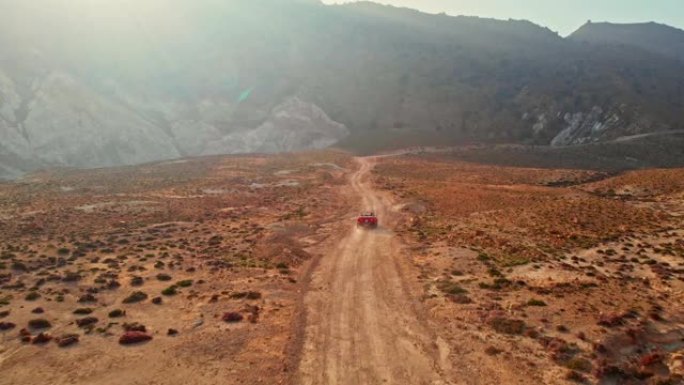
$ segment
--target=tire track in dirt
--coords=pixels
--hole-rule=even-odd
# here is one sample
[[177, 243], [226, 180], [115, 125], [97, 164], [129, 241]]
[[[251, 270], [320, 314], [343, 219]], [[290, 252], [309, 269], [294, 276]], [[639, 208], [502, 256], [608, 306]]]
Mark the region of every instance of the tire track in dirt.
[[439, 362], [447, 354], [439, 353], [437, 340], [423, 319], [403, 277], [404, 264], [401, 260], [401, 244], [391, 230], [398, 216], [392, 209], [392, 201], [372, 188], [368, 176], [375, 163], [375, 158], [357, 158], [360, 167], [350, 178], [351, 188], [360, 200], [359, 210], [374, 210], [382, 223], [378, 230], [357, 230], [352, 221], [347, 235], [321, 259], [311, 279], [310, 289], [304, 300], [307, 313], [304, 340], [296, 382], [303, 385], [420, 384], [445, 384]]

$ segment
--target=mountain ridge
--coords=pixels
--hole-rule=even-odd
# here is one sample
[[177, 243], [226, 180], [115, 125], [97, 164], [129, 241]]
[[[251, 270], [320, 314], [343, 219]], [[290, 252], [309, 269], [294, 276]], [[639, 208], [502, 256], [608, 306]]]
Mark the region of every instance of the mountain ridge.
[[[57, 5], [46, 17], [27, 5], [18, 5], [0, 19], [0, 53], [0, 164], [10, 176], [42, 166], [96, 167], [221, 152], [286, 151], [333, 145], [364, 153], [404, 144], [456, 144], [466, 141], [526, 143], [561, 146], [612, 140], [624, 136], [680, 129], [684, 120], [684, 64], [675, 58], [622, 44], [592, 43], [564, 37], [531, 22], [429, 14], [367, 2], [327, 6], [315, 1], [243, 1], [186, 3], [175, 0], [168, 4], [168, 25], [146, 25], [140, 21], [154, 16], [160, 9], [140, 10], [133, 19], [125, 11], [117, 21], [93, 24], [86, 12], [73, 16]], [[54, 18], [60, 15], [82, 18], [63, 30], [55, 20], [46, 20], [44, 30], [32, 30], [11, 21], [17, 18]], [[282, 120], [274, 116], [287, 104], [299, 118]], [[85, 33], [89, 37], [76, 45], [74, 38]], [[171, 17], [176, 7], [181, 21]], [[300, 129], [292, 121], [307, 121]], [[40, 84], [51, 86], [46, 95]], [[268, 146], [269, 139], [282, 145]]]
[[577, 30], [567, 37], [571, 40], [596, 44], [622, 44], [637, 47], [654, 53], [684, 61], [684, 30], [664, 24], [654, 22], [634, 23], [593, 22], [589, 21]]

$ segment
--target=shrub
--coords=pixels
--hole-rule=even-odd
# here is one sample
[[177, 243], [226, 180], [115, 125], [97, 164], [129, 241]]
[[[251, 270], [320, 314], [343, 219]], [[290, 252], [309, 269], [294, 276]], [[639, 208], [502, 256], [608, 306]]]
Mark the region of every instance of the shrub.
[[28, 301], [34, 301], [40, 298], [41, 296], [38, 292], [34, 291], [32, 291], [25, 296], [25, 300]]
[[590, 372], [592, 369], [592, 365], [590, 361], [584, 358], [580, 357], [575, 357], [568, 360], [564, 365], [569, 369], [576, 371], [586, 372]]
[[490, 324], [496, 332], [504, 334], [515, 335], [519, 335], [523, 334], [526, 328], [525, 322], [521, 320], [509, 319], [501, 317], [498, 317], [491, 320]]
[[95, 302], [97, 301], [96, 297], [92, 294], [88, 293], [83, 295], [78, 299], [78, 303], [82, 303]]
[[461, 286], [454, 282], [450, 281], [442, 281], [437, 284], [438, 289], [447, 294], [453, 295], [457, 295], [467, 293], [467, 290], [463, 289]]
[[471, 298], [464, 294], [460, 294], [456, 295], [450, 295], [449, 297], [452, 301], [453, 302], [459, 304], [469, 304], [473, 302]]
[[81, 315], [85, 315], [90, 314], [93, 312], [93, 309], [89, 308], [79, 308], [75, 310], [74, 309], [73, 314]]
[[87, 317], [76, 320], [76, 323], [78, 327], [84, 328], [86, 327], [90, 327], [98, 322], [98, 318], [90, 316], [92, 317]]
[[67, 282], [73, 282], [81, 280], [81, 278], [82, 278], [80, 274], [72, 272], [66, 272], [63, 278], [62, 277], [62, 281]]
[[74, 344], [78, 342], [80, 337], [76, 334], [67, 334], [65, 335], [60, 337], [56, 339], [56, 341], [59, 347], [66, 347]]
[[50, 328], [51, 324], [48, 320], [44, 319], [33, 319], [28, 322], [29, 327], [35, 329], [43, 329]]
[[20, 271], [26, 271], [28, 270], [27, 266], [23, 263], [18, 261], [14, 261], [11, 265], [11, 269], [13, 270]]
[[123, 316], [127, 313], [126, 312], [120, 309], [116, 309], [111, 311], [110, 311], [108, 315], [111, 318], [118, 318]]
[[503, 352], [502, 350], [497, 348], [493, 346], [490, 346], [486, 348], [485, 351], [486, 354], [491, 356], [495, 356]]
[[536, 299], [530, 299], [527, 303], [528, 306], [532, 306], [541, 307], [547, 306], [547, 305], [544, 301]]
[[222, 320], [229, 323], [233, 323], [242, 321], [244, 317], [243, 316], [242, 314], [235, 312], [228, 312], [230, 313], [225, 313], [222, 318]]
[[172, 285], [162, 290], [161, 294], [167, 296], [172, 296], [177, 294], [178, 293], [177, 288], [175, 285]]
[[178, 282], [175, 284], [179, 287], [188, 287], [192, 285], [193, 284], [193, 280], [183, 280]]
[[162, 281], [169, 281], [173, 278], [170, 275], [162, 273], [161, 273], [156, 276], [157, 280]]
[[149, 297], [148, 296], [147, 294], [141, 291], [138, 291], [131, 293], [128, 297], [123, 300], [123, 303], [127, 304], [140, 302], [145, 300]]

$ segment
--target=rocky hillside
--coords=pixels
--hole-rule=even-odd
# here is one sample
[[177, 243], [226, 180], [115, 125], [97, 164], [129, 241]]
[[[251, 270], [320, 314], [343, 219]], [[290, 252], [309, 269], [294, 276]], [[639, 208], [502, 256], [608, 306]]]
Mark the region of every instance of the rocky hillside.
[[684, 31], [680, 29], [657, 23], [626, 24], [598, 23], [589, 22], [568, 37], [572, 40], [594, 44], [612, 45], [617, 44], [635, 47], [657, 54], [677, 59], [684, 61]]
[[[468, 140], [563, 145], [612, 140], [624, 136], [681, 129], [684, 119], [684, 64], [670, 55], [650, 52], [611, 42], [570, 40], [529, 22], [432, 15], [370, 3], [325, 6], [315, 1], [275, 0], [251, 1], [145, 2], [136, 7], [92, 6], [85, 0], [56, 0], [41, 7], [18, 1], [0, 15], [0, 177], [12, 177], [37, 168], [57, 166], [94, 167], [136, 163], [193, 155], [247, 152], [277, 152], [337, 145], [361, 152], [413, 144], [453, 144]], [[674, 52], [680, 39], [669, 42]]]

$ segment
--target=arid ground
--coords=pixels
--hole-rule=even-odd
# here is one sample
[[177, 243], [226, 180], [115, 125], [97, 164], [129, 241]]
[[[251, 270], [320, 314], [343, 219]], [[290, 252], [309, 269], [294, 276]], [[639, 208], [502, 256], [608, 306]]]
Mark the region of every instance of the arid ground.
[[[449, 151], [357, 158], [342, 152], [325, 151], [286, 155], [207, 157], [113, 169], [46, 171], [0, 187], [0, 384], [497, 384], [680, 384], [684, 369], [684, 169], [649, 169], [633, 171], [569, 168], [510, 167], [466, 161]], [[381, 225], [375, 230], [355, 229], [355, 215], [364, 209], [377, 211]]]

